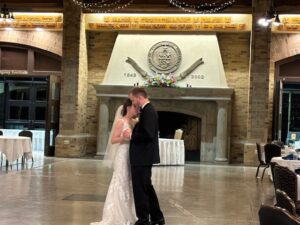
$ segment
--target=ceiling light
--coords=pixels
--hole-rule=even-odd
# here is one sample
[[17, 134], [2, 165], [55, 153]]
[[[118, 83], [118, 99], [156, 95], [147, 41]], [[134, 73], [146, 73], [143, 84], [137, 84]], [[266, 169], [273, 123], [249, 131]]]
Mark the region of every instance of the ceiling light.
[[0, 20], [6, 22], [12, 22], [14, 19], [14, 17], [12, 9], [8, 8], [7, 8], [6, 4], [4, 4], [0, 11]]
[[277, 13], [274, 4], [274, 0], [273, 0], [269, 9], [270, 10], [267, 10], [264, 17], [259, 19], [258, 22], [259, 25], [266, 27], [273, 24], [274, 26], [278, 26], [282, 23], [280, 21], [278, 11]]

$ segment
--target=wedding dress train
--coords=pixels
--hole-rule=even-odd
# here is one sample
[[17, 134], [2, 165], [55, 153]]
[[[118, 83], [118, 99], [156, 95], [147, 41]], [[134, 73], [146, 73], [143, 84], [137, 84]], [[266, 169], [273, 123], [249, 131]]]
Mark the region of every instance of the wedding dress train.
[[[130, 166], [129, 157], [129, 144], [125, 143], [120, 145], [117, 151], [114, 162], [114, 170], [112, 178], [105, 201], [103, 210], [102, 221], [100, 222], [91, 223], [90, 225], [133, 225], [137, 221], [134, 202], [132, 187]], [[130, 128], [128, 124], [124, 121], [123, 130]]]

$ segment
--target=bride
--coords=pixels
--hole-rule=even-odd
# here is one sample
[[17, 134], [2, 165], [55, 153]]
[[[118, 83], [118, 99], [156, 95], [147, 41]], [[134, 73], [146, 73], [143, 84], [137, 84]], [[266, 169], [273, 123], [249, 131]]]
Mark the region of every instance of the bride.
[[90, 225], [133, 225], [137, 220], [135, 209], [132, 187], [131, 175], [129, 157], [129, 140], [123, 137], [123, 132], [128, 129], [132, 130], [134, 125], [134, 118], [137, 114], [137, 109], [132, 103], [130, 99], [127, 99], [123, 105], [117, 110], [111, 134], [104, 159], [113, 161], [113, 166], [114, 170], [104, 205], [102, 218], [102, 222], [91, 223]]

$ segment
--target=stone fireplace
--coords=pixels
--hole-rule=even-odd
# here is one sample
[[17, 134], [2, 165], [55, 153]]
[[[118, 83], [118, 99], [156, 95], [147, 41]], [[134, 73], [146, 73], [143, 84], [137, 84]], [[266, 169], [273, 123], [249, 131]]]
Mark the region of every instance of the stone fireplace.
[[[157, 111], [174, 112], [192, 116], [201, 119], [201, 141], [199, 149], [201, 149], [200, 156], [201, 163], [202, 162], [228, 163], [230, 150], [230, 135], [231, 113], [231, 104], [233, 89], [229, 88], [171, 88], [154, 87], [150, 88], [146, 88], [151, 100]], [[129, 91], [133, 87], [118, 85], [108, 85], [100, 84], [95, 86], [97, 96], [100, 100], [98, 125], [97, 144], [97, 155], [101, 156], [105, 153], [105, 148], [114, 117], [114, 114], [118, 106], [122, 104]]]

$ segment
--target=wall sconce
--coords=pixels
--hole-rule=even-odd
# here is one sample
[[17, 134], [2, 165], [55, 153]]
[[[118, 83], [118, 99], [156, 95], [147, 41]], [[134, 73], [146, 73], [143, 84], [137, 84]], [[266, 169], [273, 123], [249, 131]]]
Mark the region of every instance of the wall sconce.
[[0, 14], [0, 22], [4, 21], [5, 22], [12, 22], [14, 20], [14, 16], [12, 10], [8, 8], [7, 7], [5, 3], [1, 9]]
[[274, 1], [273, 0], [270, 9], [266, 11], [265, 15], [264, 17], [259, 19], [258, 22], [258, 24], [264, 27], [268, 27], [273, 24], [275, 26], [279, 26], [281, 23], [278, 12], [276, 10], [274, 5]]

